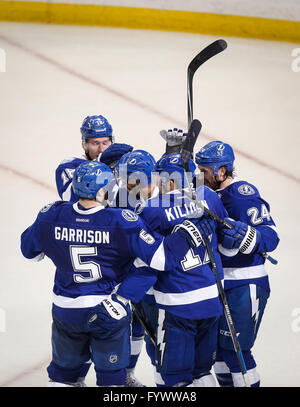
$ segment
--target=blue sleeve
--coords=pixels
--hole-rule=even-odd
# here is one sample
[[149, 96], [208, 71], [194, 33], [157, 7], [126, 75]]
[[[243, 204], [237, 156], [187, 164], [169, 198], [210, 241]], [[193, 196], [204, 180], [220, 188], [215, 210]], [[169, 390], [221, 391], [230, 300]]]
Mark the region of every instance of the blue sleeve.
[[44, 258], [44, 250], [46, 251], [45, 247], [41, 246], [41, 223], [46, 220], [51, 218], [55, 213], [56, 207], [64, 203], [62, 201], [58, 201], [47, 204], [40, 211], [34, 223], [24, 231], [21, 235], [21, 251], [24, 257], [32, 260], [39, 261]]
[[150, 267], [160, 271], [173, 269], [180, 259], [182, 259], [189, 249], [190, 247], [187, 240], [183, 237], [176, 233], [164, 237], [158, 233], [150, 229], [146, 223], [132, 211], [127, 210], [123, 210], [122, 215], [124, 218], [124, 214], [130, 220], [126, 222], [122, 220], [121, 229], [127, 226], [126, 235], [127, 243], [130, 253], [133, 258], [139, 258]]
[[244, 195], [239, 192], [239, 190], [244, 191], [240, 188], [236, 188], [228, 210], [229, 216], [235, 220], [241, 221], [257, 229], [261, 234], [261, 239], [256, 251], [261, 252], [270, 252], [276, 249], [279, 242], [279, 239], [275, 223], [270, 214], [270, 206], [260, 195], [257, 189], [253, 185], [244, 183], [243, 187], [248, 185], [254, 192], [250, 195]]
[[262, 252], [271, 252], [275, 250], [279, 243], [279, 237], [277, 233], [277, 231], [270, 227], [259, 226], [255, 227], [260, 231], [261, 235], [261, 239], [258, 246], [257, 251], [257, 252], [261, 253]]
[[165, 225], [165, 220], [161, 215], [161, 210], [160, 208], [156, 211], [154, 207], [145, 207], [141, 213], [140, 215], [141, 217], [151, 230], [156, 231], [161, 234], [163, 235], [166, 228]]
[[40, 237], [39, 224], [39, 216], [38, 216], [35, 222], [22, 233], [21, 238], [21, 251], [24, 257], [28, 259], [32, 259], [40, 260], [43, 258], [43, 254], [42, 249], [40, 245], [40, 240], [39, 235]]
[[84, 159], [76, 158], [72, 158], [68, 160], [65, 160], [60, 164], [56, 170], [56, 184], [58, 193], [61, 199], [66, 201], [70, 201], [74, 202], [78, 200], [78, 198], [74, 192], [72, 188], [72, 184], [73, 176], [75, 170], [81, 163], [87, 161]]
[[126, 277], [122, 282], [118, 289], [118, 294], [136, 303], [141, 301], [145, 294], [155, 283], [157, 279], [157, 271], [148, 267], [140, 259], [136, 259], [129, 273]]

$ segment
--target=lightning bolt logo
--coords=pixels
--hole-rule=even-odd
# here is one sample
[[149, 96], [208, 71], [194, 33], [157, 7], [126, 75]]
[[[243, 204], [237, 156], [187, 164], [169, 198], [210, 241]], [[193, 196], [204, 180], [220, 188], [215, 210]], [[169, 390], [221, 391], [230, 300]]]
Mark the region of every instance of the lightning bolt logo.
[[162, 365], [163, 358], [166, 344], [164, 341], [165, 331], [163, 328], [163, 326], [165, 318], [165, 310], [159, 309], [158, 318], [157, 338], [157, 343], [160, 353], [161, 351], [160, 361], [160, 365]]
[[250, 289], [250, 295], [252, 307], [252, 318], [253, 318], [255, 323], [254, 332], [256, 331], [256, 326], [257, 324], [260, 311], [259, 310], [259, 300], [257, 297], [257, 290], [256, 285], [252, 284], [249, 285]]

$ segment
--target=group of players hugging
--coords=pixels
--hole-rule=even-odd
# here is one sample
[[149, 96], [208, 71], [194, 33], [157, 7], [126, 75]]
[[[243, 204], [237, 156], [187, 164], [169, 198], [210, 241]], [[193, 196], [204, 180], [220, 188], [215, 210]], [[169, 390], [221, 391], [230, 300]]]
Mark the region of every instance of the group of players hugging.
[[21, 234], [21, 251], [25, 258], [40, 262], [46, 255], [55, 264], [52, 313], [52, 359], [47, 369], [50, 387], [83, 387], [91, 364], [95, 368], [97, 386], [144, 387], [134, 372], [143, 344], [153, 367], [153, 377], [157, 387], [241, 387], [245, 384], [226, 318], [205, 242], [209, 240], [237, 334], [250, 385], [260, 386], [260, 378], [252, 350], [270, 292], [269, 280], [265, 267], [266, 253], [274, 251], [279, 242], [276, 226], [270, 214], [270, 207], [253, 184], [237, 177], [234, 167], [235, 156], [231, 146], [221, 141], [212, 141], [202, 147], [189, 161], [189, 171], [198, 201], [232, 225], [229, 229], [198, 207], [187, 191], [187, 179], [180, 151], [186, 135], [181, 129], [162, 130], [160, 134], [166, 143], [165, 152], [157, 162], [149, 151], [136, 150], [130, 145], [114, 142], [112, 127], [104, 116], [87, 116], [80, 127], [84, 157], [64, 160], [56, 169], [56, 185], [61, 199], [42, 208], [33, 224]]

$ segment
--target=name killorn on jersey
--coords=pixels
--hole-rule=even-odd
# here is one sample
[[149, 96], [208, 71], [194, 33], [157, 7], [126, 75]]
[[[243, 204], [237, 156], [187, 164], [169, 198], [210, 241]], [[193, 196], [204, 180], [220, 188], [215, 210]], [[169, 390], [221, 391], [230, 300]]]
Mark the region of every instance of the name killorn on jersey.
[[[167, 217], [168, 221], [171, 221], [179, 218], [186, 217], [195, 212], [196, 208], [194, 202], [190, 202], [188, 205], [185, 203], [181, 206], [179, 205], [171, 207], [167, 209], [165, 209], [165, 213]], [[202, 205], [208, 208], [208, 203], [204, 200], [200, 201]]]
[[55, 239], [64, 241], [80, 243], [84, 243], [93, 244], [95, 243], [100, 244], [100, 243], [105, 244], [110, 244], [110, 235], [108, 231], [91, 230], [76, 228], [72, 228], [62, 227], [56, 226], [54, 230]]

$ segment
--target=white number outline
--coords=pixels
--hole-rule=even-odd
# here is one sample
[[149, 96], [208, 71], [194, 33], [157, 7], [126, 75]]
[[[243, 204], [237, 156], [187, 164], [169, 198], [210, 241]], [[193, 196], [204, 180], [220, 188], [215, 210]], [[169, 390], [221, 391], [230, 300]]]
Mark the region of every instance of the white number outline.
[[[205, 249], [204, 258], [203, 263], [201, 260], [200, 256], [197, 254], [195, 254], [192, 248], [190, 248], [181, 262], [181, 265], [184, 271], [188, 271], [192, 269], [209, 263], [210, 261], [207, 249]], [[209, 238], [210, 242], [212, 239], [212, 235], [210, 235]], [[190, 265], [186, 266], [187, 263], [190, 263]]]
[[[73, 268], [75, 274], [73, 276], [74, 282], [79, 283], [88, 283], [96, 281], [102, 278], [101, 268], [99, 264], [93, 261], [82, 262], [81, 257], [86, 256], [97, 256], [97, 247], [92, 246], [70, 245], [69, 249], [70, 255], [71, 260]], [[75, 273], [78, 271], [85, 272], [89, 273], [89, 276], [86, 277], [79, 273]]]
[[252, 207], [247, 210], [247, 215], [251, 217], [251, 220], [250, 220], [253, 225], [257, 225], [263, 223], [264, 218], [266, 218], [269, 222], [271, 219], [271, 217], [267, 208], [265, 204], [262, 204], [261, 207], [261, 217], [257, 216], [259, 215], [259, 209], [256, 207]]
[[68, 182], [71, 180], [72, 180], [75, 170], [75, 169], [66, 168], [63, 172], [62, 170], [61, 177], [63, 184], [63, 186]]

